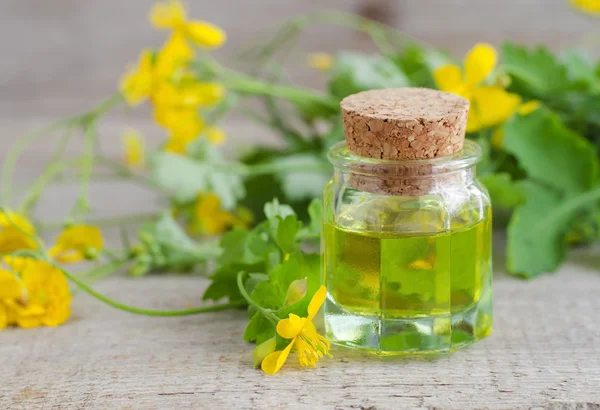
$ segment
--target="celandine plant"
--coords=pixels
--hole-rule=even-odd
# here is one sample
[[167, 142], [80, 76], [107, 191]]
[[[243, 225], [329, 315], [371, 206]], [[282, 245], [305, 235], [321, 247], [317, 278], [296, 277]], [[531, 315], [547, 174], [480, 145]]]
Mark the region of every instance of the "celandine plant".
[[[144, 50], [120, 81], [120, 92], [90, 111], [21, 137], [4, 158], [2, 178], [0, 225], [0, 327], [58, 326], [68, 320], [72, 292], [67, 282], [116, 308], [143, 315], [179, 316], [247, 306], [250, 320], [244, 334], [245, 341], [257, 343], [253, 361], [270, 375], [278, 371], [293, 350], [302, 366], [314, 366], [321, 357], [329, 355], [329, 342], [317, 333], [313, 320], [326, 296], [320, 280], [319, 254], [306, 251], [316, 249], [321, 233], [321, 192], [332, 171], [325, 155], [331, 144], [343, 139], [339, 103], [347, 95], [369, 89], [413, 86], [435, 88], [458, 94], [472, 102], [467, 135], [485, 149], [478, 173], [490, 192], [502, 226], [507, 226], [507, 271], [527, 279], [559, 267], [569, 244], [590, 244], [600, 237], [598, 149], [600, 145], [600, 63], [588, 60], [580, 50], [567, 50], [558, 56], [543, 47], [530, 49], [506, 42], [499, 52], [488, 44], [476, 44], [459, 66], [441, 51], [421, 44], [386, 26], [353, 15], [322, 13], [300, 16], [285, 24], [272, 40], [244, 51], [237, 57], [248, 63], [246, 73], [224, 67], [208, 53], [225, 42], [225, 33], [213, 24], [190, 19], [178, 0], [156, 4], [149, 15], [153, 26], [169, 34], [159, 50]], [[210, 281], [203, 299], [217, 301], [213, 305], [178, 311], [154, 311], [123, 305], [92, 289], [92, 283], [121, 270], [138, 277], [150, 272], [203, 271]], [[342, 51], [334, 56], [320, 53], [309, 56], [309, 64], [327, 76], [328, 86], [322, 93], [288, 83], [281, 64], [299, 36], [314, 24], [333, 24], [363, 32], [372, 39], [379, 52], [371, 55]], [[166, 201], [162, 213], [125, 215], [103, 221], [88, 218], [90, 185], [96, 177], [131, 181], [158, 192]], [[123, 105], [135, 106], [150, 103], [154, 121], [165, 129], [166, 141], [148, 153], [137, 130], [123, 130], [124, 161], [116, 161], [97, 151], [97, 125], [107, 111]], [[218, 146], [227, 138], [218, 124], [234, 109], [275, 132], [282, 140], [276, 147], [255, 147], [236, 160], [225, 160]], [[20, 204], [14, 201], [12, 178], [20, 155], [31, 144], [53, 133], [62, 134], [54, 154], [37, 179], [25, 191]], [[54, 182], [72, 179], [75, 173], [80, 192], [66, 219], [57, 223], [37, 220], [34, 213], [44, 190]], [[100, 228], [143, 222], [135, 240], [123, 231], [122, 250], [105, 249]], [[600, 10], [599, 0], [572, 0], [572, 4], [594, 17]], [[66, 147], [75, 136], [80, 136], [85, 144], [80, 156], [66, 157]], [[82, 261], [94, 261], [92, 269], [74, 274], [66, 267]], [[49, 247], [39, 236], [54, 227], [63, 229]], [[247, 102], [263, 104], [260, 112]]]

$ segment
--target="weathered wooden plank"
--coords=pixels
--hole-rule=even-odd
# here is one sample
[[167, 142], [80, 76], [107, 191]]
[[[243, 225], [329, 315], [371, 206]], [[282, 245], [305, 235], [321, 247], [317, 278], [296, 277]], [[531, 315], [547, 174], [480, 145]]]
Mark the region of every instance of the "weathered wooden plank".
[[[269, 377], [251, 368], [251, 346], [244, 343], [241, 336], [247, 318], [243, 311], [232, 311], [185, 318], [153, 318], [134, 316], [105, 306], [85, 295], [76, 296], [73, 317], [66, 325], [55, 329], [11, 330], [0, 333], [0, 408], [9, 408], [227, 408], [249, 409], [324, 408], [361, 408], [394, 409], [405, 407], [420, 408], [534, 408], [539, 407], [566, 408], [570, 405], [590, 403], [600, 404], [600, 323], [598, 319], [600, 283], [599, 272], [571, 263], [558, 274], [527, 283], [498, 273], [495, 284], [495, 322], [493, 335], [483, 342], [449, 357], [433, 361], [415, 360], [384, 360], [359, 355], [344, 349], [333, 349], [334, 358], [322, 361], [317, 370], [301, 369], [292, 364], [275, 377]], [[156, 276], [142, 279], [113, 278], [99, 285], [99, 289], [114, 298], [140, 306], [155, 308], [179, 308], [198, 303], [207, 281], [190, 277]]]

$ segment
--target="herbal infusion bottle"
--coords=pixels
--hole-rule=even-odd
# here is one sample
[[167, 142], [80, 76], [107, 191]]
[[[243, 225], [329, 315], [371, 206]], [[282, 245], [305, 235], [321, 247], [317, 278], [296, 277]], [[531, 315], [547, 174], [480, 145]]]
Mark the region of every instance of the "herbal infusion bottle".
[[490, 334], [492, 321], [491, 256], [491, 209], [487, 191], [475, 180], [475, 166], [481, 156], [478, 144], [464, 140], [469, 101], [454, 95], [427, 89], [405, 88], [367, 91], [347, 97], [341, 103], [346, 141], [331, 147], [329, 158], [335, 168], [334, 177], [324, 190], [323, 277], [328, 293], [325, 305], [325, 325], [328, 339], [337, 344], [359, 348], [381, 355], [444, 353], [454, 351]]

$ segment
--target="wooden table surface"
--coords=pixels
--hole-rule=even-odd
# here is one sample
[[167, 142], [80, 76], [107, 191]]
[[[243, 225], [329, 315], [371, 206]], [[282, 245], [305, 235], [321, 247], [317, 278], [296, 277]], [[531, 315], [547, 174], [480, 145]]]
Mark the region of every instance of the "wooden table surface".
[[[80, 292], [74, 299], [72, 317], [64, 326], [31, 330], [11, 329], [0, 332], [0, 409], [61, 408], [179, 409], [184, 408], [229, 409], [369, 409], [436, 408], [449, 409], [494, 408], [600, 409], [600, 252], [597, 248], [571, 252], [570, 260], [558, 273], [527, 282], [496, 272], [494, 280], [494, 330], [490, 337], [468, 349], [438, 360], [382, 360], [339, 348], [333, 350], [334, 358], [321, 361], [317, 369], [301, 369], [291, 361], [278, 375], [270, 377], [252, 368], [252, 346], [241, 341], [247, 318], [245, 311], [229, 311], [182, 318], [153, 318], [134, 315], [113, 309]], [[207, 282], [203, 278], [165, 275], [137, 279], [117, 276], [99, 283], [96, 288], [116, 300], [146, 308], [175, 309], [199, 304]], [[104, 216], [147, 211], [161, 203], [151, 193], [122, 184], [103, 183], [92, 186], [94, 214]], [[76, 187], [56, 186], [45, 195], [41, 215], [48, 219], [59, 219], [76, 193]], [[19, 168], [18, 178], [29, 179], [39, 171], [40, 158], [48, 158], [47, 150], [39, 147], [29, 152]], [[117, 133], [124, 124], [115, 120], [102, 126], [103, 140], [110, 155], [118, 155]], [[14, 135], [45, 121], [16, 119], [1, 122], [3, 135]], [[246, 125], [231, 122], [228, 126], [233, 145], [259, 132]], [[116, 239], [115, 232], [107, 232], [110, 241]], [[9, 141], [6, 137], [1, 143], [5, 149]]]

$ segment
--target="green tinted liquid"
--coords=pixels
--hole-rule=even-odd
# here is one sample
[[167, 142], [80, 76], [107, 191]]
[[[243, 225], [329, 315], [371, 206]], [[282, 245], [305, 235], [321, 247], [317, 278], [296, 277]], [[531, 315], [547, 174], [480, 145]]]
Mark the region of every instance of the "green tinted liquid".
[[[451, 351], [454, 344], [469, 342], [488, 335], [491, 329], [491, 318], [476, 307], [484, 296], [491, 311], [491, 224], [488, 216], [476, 224], [446, 233], [422, 236], [400, 236], [396, 233], [374, 233], [354, 232], [326, 222], [324, 229], [324, 274], [330, 300], [342, 314], [379, 318], [380, 322], [399, 320], [403, 323], [417, 322], [421, 319], [431, 319], [435, 326], [441, 327], [436, 342], [423, 341], [423, 337], [400, 335], [400, 342], [394, 344], [394, 331], [382, 335], [382, 323], [377, 330], [382, 338], [373, 346], [366, 346], [371, 350], [437, 350], [443, 350], [446, 344]], [[474, 317], [465, 322], [461, 315], [471, 309], [475, 312]], [[360, 347], [361, 341], [350, 342]]]

